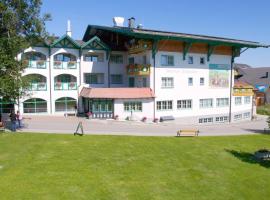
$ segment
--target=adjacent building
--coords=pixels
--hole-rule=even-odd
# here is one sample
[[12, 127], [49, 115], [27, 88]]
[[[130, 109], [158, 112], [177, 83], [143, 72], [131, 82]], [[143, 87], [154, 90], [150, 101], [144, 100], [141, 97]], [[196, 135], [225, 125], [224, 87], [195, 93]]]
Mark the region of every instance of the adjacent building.
[[198, 123], [214, 123], [252, 119], [252, 99], [253, 93], [243, 96], [234, 92], [234, 81], [233, 68], [234, 58], [239, 56], [242, 48], [250, 48], [267, 47], [256, 42], [198, 35], [152, 30], [144, 29], [141, 25], [135, 27], [135, 18], [129, 19], [129, 27], [123, 27], [123, 18], [114, 18], [115, 23], [113, 27], [88, 25], [82, 40], [73, 40], [69, 26], [67, 34], [50, 43], [34, 45], [18, 55], [18, 59], [22, 60], [27, 63], [28, 67], [24, 72], [24, 76], [36, 77], [32, 82], [29, 95], [21, 99], [18, 108], [23, 114], [31, 114], [62, 115], [77, 112], [81, 114], [88, 113], [92, 118], [147, 119], [158, 119], [165, 116], [171, 116], [180, 120]]

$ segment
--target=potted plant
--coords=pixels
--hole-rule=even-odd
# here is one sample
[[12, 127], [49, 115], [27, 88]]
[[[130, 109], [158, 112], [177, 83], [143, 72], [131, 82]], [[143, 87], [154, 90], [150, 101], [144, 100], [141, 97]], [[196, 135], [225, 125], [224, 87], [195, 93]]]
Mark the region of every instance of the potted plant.
[[87, 112], [86, 115], [87, 119], [90, 119], [92, 117], [92, 113], [91, 112]]
[[74, 89], [75, 88], [75, 84], [76, 83], [73, 82], [69, 83], [69, 87], [70, 89]]
[[38, 67], [43, 67], [45, 63], [45, 61], [43, 60], [38, 60], [36, 64], [37, 64]]
[[143, 117], [142, 120], [142, 122], [146, 122], [147, 121], [147, 117]]
[[119, 120], [119, 116], [117, 115], [115, 115], [114, 118], [114, 120]]
[[62, 85], [62, 83], [60, 82], [56, 82], [55, 87], [57, 88], [55, 89], [60, 89]]

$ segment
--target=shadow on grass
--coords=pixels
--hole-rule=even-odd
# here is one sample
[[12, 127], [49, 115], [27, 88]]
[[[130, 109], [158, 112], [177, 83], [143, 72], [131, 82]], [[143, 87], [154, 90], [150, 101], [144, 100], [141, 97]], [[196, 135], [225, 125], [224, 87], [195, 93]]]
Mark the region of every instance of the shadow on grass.
[[270, 135], [270, 133], [267, 129], [267, 131], [264, 131], [264, 129], [242, 129], [249, 132], [262, 134], [266, 135]]
[[253, 153], [245, 152], [238, 151], [225, 149], [225, 151], [229, 153], [243, 162], [245, 162], [251, 164], [258, 164], [263, 167], [268, 168], [270, 168], [270, 160], [266, 160], [266, 161], [256, 159]]

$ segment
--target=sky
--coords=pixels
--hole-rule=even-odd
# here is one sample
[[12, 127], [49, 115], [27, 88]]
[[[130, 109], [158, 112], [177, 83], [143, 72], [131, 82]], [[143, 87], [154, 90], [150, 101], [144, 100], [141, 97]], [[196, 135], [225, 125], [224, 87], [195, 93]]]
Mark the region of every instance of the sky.
[[[61, 36], [66, 33], [67, 20], [71, 20], [72, 32], [73, 39], [82, 39], [88, 24], [113, 26], [112, 18], [115, 16], [120, 16], [125, 18], [125, 26], [127, 23], [127, 19], [131, 17], [136, 17], [136, 24], [143, 24], [144, 28], [168, 31], [215, 36], [254, 41], [270, 45], [270, 0], [222, 0], [168, 0], [164, 1], [158, 0], [134, 0], [132, 1], [126, 0], [48, 0], [43, 0], [41, 14], [50, 13], [52, 16], [52, 20], [46, 23], [47, 31], [57, 36]], [[270, 67], [270, 48], [259, 48], [255, 49], [249, 49], [236, 59], [236, 63], [244, 63], [256, 67]]]

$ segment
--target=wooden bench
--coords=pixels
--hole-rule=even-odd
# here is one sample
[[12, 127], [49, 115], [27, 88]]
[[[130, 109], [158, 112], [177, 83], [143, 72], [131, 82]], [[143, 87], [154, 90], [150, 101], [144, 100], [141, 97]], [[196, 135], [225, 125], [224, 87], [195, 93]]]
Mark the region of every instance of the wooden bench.
[[188, 129], [183, 130], [185, 129], [177, 131], [177, 136], [198, 136], [199, 132], [199, 130], [195, 130], [191, 129], [187, 130]]
[[0, 132], [5, 132], [5, 127], [3, 122], [0, 122]]
[[160, 122], [172, 120], [174, 120], [176, 119], [172, 116], [161, 116], [160, 118]]

